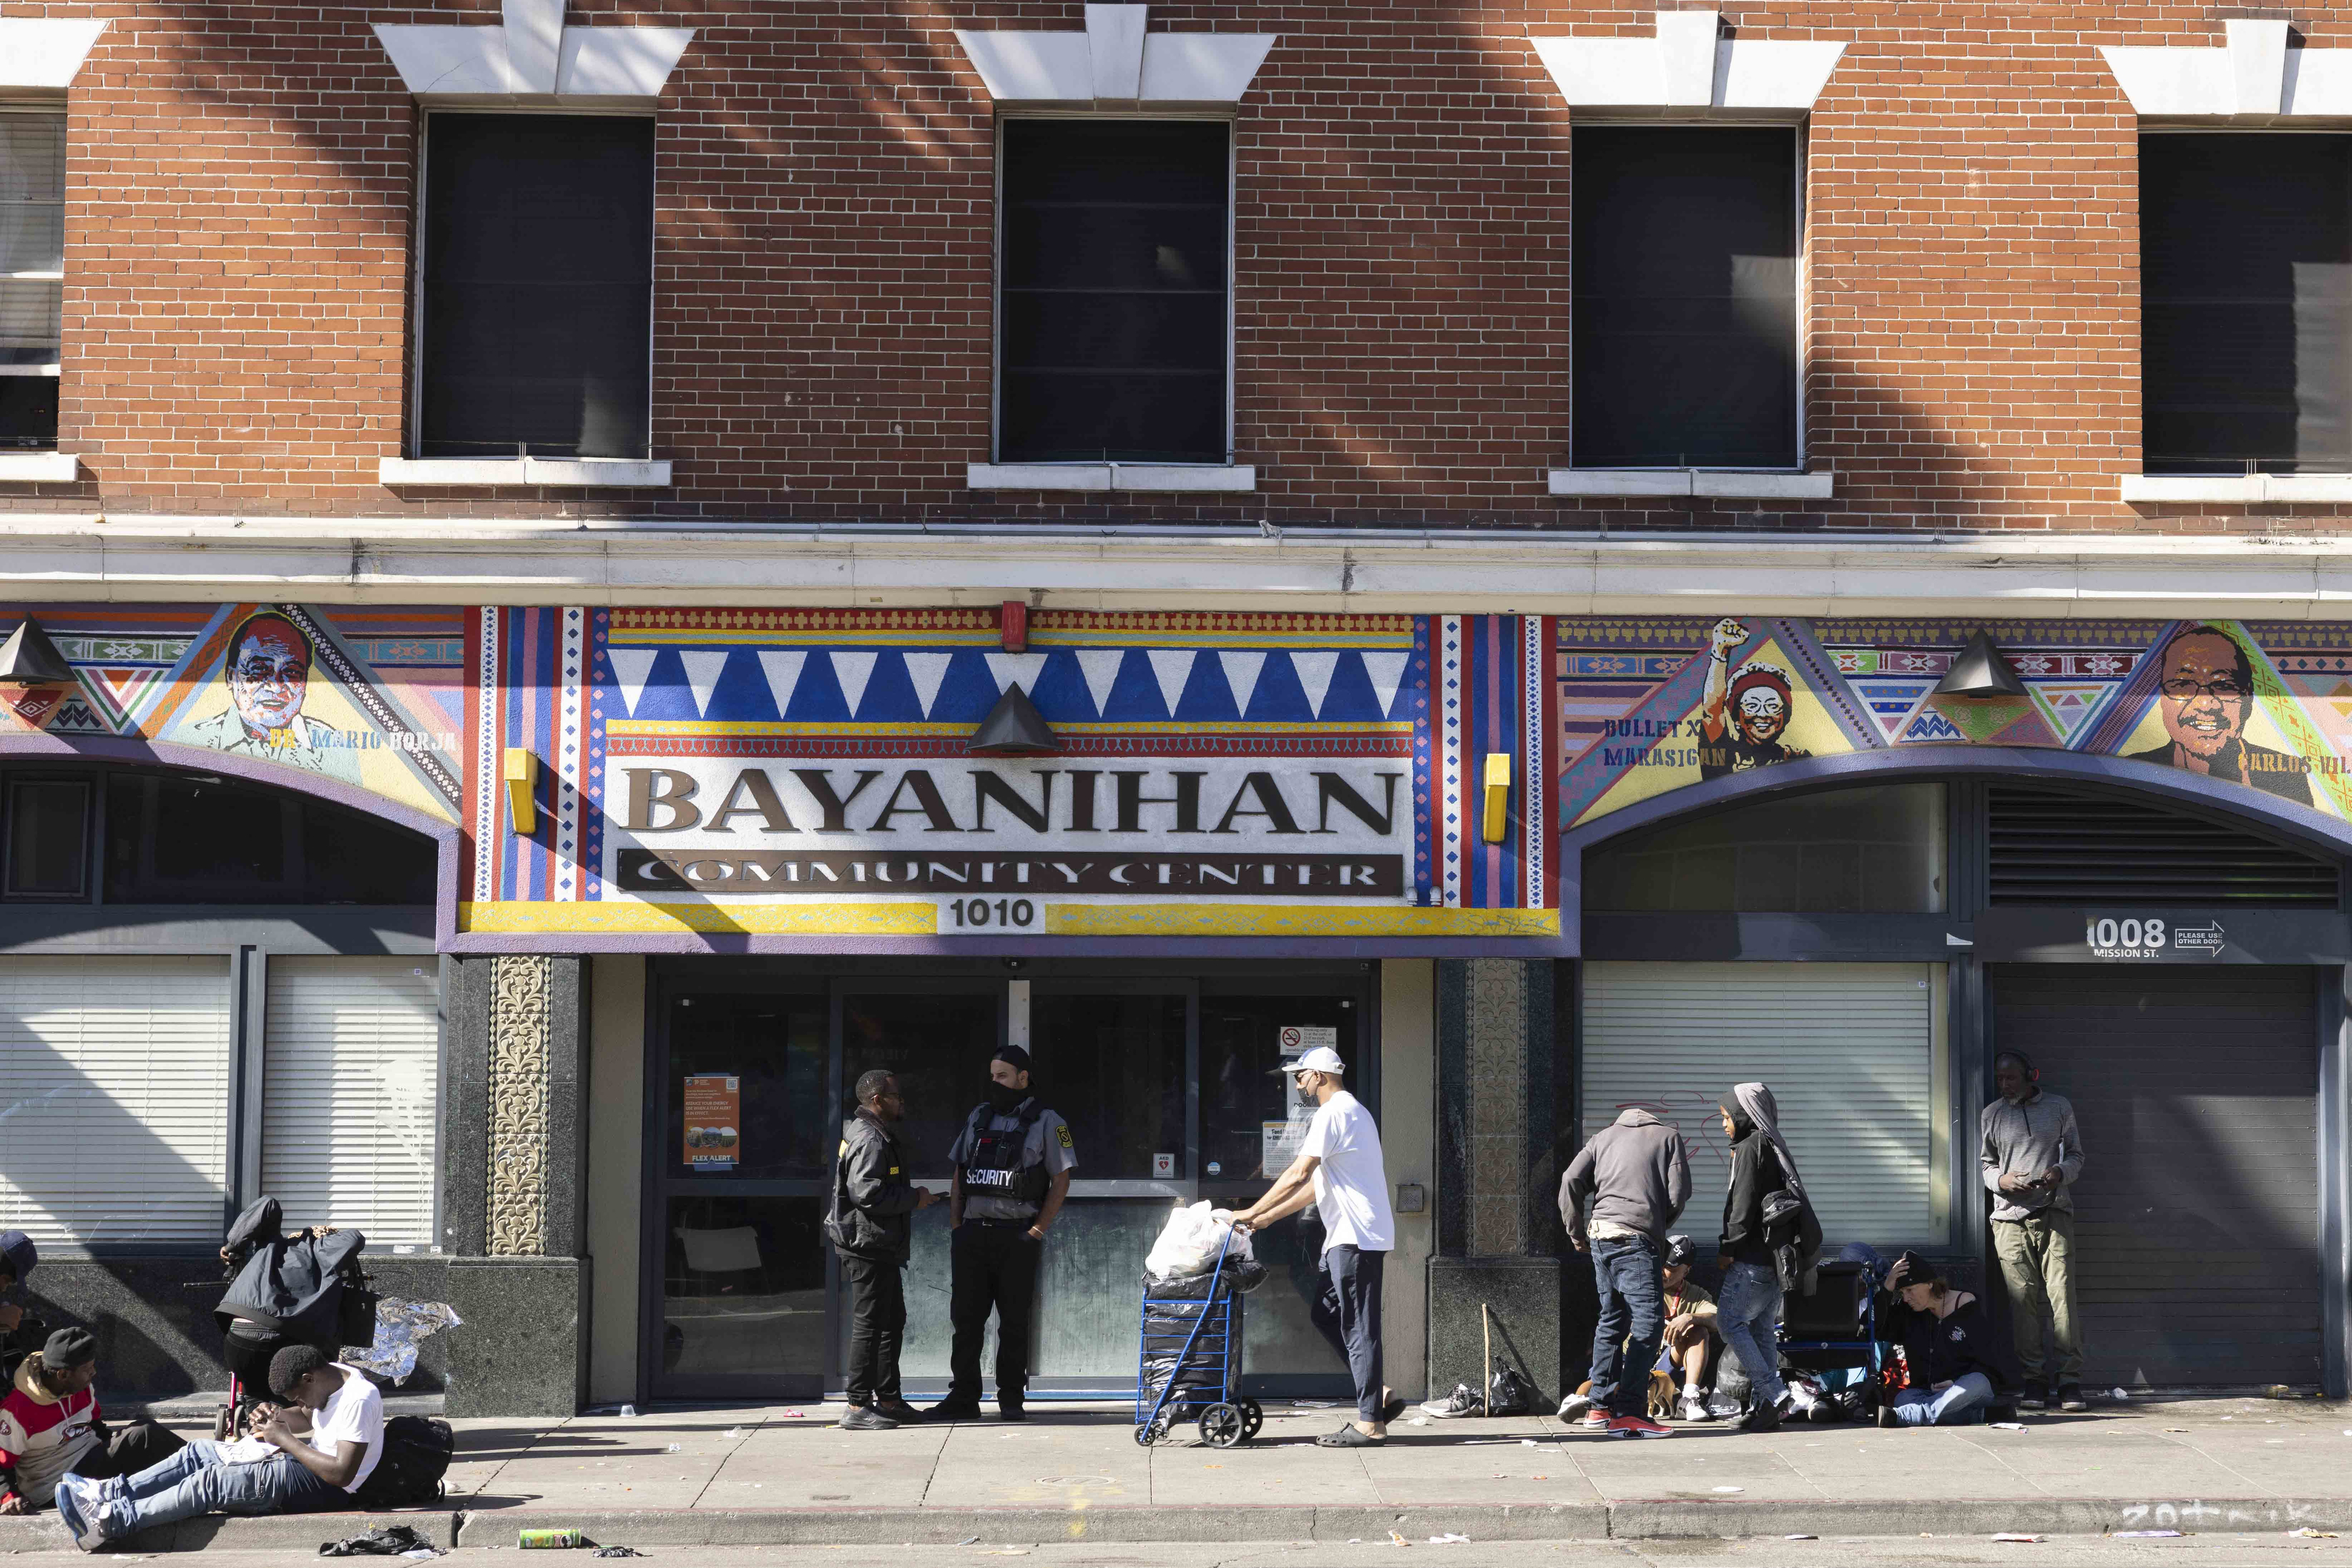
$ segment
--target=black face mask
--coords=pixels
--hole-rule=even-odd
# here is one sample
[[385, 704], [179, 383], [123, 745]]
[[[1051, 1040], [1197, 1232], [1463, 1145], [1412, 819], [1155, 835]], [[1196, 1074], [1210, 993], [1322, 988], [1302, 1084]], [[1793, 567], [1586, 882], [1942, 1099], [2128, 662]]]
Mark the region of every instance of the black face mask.
[[999, 1114], [1009, 1114], [1019, 1107], [1030, 1095], [1029, 1089], [1010, 1088], [992, 1080], [989, 1092], [990, 1104], [992, 1110]]

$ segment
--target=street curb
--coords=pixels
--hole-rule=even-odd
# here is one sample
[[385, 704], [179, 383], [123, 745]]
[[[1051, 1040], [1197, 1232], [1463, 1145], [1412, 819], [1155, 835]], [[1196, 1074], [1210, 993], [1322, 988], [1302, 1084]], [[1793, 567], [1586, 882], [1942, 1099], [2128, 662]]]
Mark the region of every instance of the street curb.
[[[132, 1537], [112, 1550], [145, 1553], [225, 1550], [315, 1552], [320, 1544], [392, 1524], [407, 1524], [436, 1547], [514, 1546], [522, 1529], [575, 1529], [594, 1544], [657, 1547], [1013, 1544], [1385, 1541], [1392, 1531], [1412, 1544], [1450, 1533], [1486, 1542], [1776, 1538], [1798, 1533], [1823, 1537], [1979, 1537], [2008, 1531], [2090, 1538], [2132, 1529], [2179, 1529], [2200, 1534], [2311, 1528], [2352, 1531], [2352, 1500], [2012, 1499], [1929, 1501], [1674, 1497], [1593, 1503], [1399, 1506], [1231, 1505], [960, 1508], [593, 1510], [539, 1508], [314, 1514], [236, 1519], [213, 1516]], [[69, 1552], [71, 1544], [54, 1512], [0, 1520], [0, 1552]]]

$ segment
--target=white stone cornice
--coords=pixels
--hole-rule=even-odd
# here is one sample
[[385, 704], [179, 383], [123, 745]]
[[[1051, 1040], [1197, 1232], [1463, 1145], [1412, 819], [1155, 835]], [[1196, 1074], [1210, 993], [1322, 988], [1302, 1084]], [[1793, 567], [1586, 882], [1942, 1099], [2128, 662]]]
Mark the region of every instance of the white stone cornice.
[[189, 602], [298, 599], [324, 603], [883, 606], [992, 605], [1014, 596], [1060, 608], [1553, 614], [2023, 616], [2054, 619], [2211, 617], [2352, 622], [2352, 540], [2236, 537], [1612, 535], [1486, 531], [879, 525], [786, 526], [427, 518], [324, 521], [0, 513], [0, 601]]
[[656, 100], [693, 37], [696, 29], [639, 26], [564, 27], [562, 0], [503, 0], [503, 23], [496, 27], [376, 24], [374, 30], [413, 96], [429, 102], [466, 103], [488, 100], [649, 104]]
[[1679, 116], [1791, 116], [1810, 110], [1847, 47], [1844, 42], [1725, 38], [1718, 12], [1707, 11], [1658, 12], [1654, 37], [1537, 37], [1529, 41], [1571, 108], [1593, 111]]
[[2100, 52], [2137, 114], [2145, 119], [2262, 124], [2297, 118], [2352, 118], [2352, 49], [2292, 48], [2287, 21], [2235, 19], [2225, 21], [2223, 41], [2219, 47], [2101, 46]]
[[108, 25], [103, 18], [0, 18], [0, 90], [62, 92], [68, 89]]
[[1146, 32], [1149, 5], [1137, 4], [1087, 5], [1085, 31], [956, 31], [956, 37], [992, 99], [999, 103], [1226, 104], [1239, 102], [1277, 38], [1273, 35]]

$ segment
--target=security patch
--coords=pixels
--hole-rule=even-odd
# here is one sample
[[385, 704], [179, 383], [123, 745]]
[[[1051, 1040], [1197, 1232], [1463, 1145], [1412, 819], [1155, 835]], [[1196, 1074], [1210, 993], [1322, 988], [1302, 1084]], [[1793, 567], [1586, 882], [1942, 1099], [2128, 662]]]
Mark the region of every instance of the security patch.
[[1059, 1144], [1066, 1149], [1073, 1148], [1073, 1139], [1070, 1130], [1066, 1123], [1055, 1128]]

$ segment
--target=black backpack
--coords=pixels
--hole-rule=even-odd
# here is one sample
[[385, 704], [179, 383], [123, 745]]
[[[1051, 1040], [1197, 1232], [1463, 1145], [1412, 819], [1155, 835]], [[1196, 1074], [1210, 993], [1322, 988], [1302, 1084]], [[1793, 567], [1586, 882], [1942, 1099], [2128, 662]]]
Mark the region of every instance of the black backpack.
[[447, 1422], [435, 1416], [400, 1415], [388, 1418], [384, 1424], [383, 1452], [368, 1479], [356, 1494], [358, 1506], [371, 1510], [429, 1505], [441, 1498], [443, 1478], [456, 1453], [456, 1436]]

